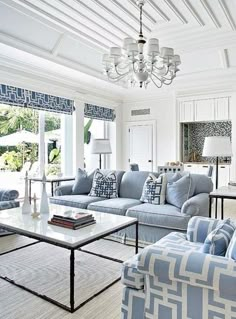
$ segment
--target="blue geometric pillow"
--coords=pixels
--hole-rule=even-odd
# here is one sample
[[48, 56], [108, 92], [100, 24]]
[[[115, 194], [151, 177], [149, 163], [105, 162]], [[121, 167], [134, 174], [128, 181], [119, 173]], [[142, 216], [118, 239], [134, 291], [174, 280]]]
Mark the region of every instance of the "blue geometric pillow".
[[93, 180], [92, 187], [90, 191], [89, 196], [95, 197], [110, 198], [118, 198], [117, 181], [116, 173], [111, 171], [108, 175], [104, 175], [99, 169], [97, 169], [94, 174]]
[[235, 231], [231, 240], [229, 244], [228, 248], [226, 252], [225, 257], [235, 260], [236, 260], [236, 231]]
[[226, 219], [218, 224], [218, 226], [210, 233], [208, 235], [202, 247], [202, 252], [205, 253], [213, 255], [221, 256], [225, 256], [226, 251], [228, 247], [230, 241], [233, 235], [235, 230], [235, 225], [229, 220], [231, 219]]

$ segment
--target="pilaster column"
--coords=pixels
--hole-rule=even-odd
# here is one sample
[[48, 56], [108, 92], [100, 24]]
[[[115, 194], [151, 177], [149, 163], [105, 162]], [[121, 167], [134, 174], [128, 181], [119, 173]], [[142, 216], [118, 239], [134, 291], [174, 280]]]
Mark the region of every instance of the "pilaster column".
[[45, 127], [45, 111], [39, 111], [39, 152], [38, 156], [39, 166], [39, 175], [42, 176], [45, 168], [45, 137], [44, 133]]
[[78, 168], [84, 168], [84, 101], [79, 100], [75, 100], [75, 110], [73, 113], [73, 166], [74, 174], [76, 174]]
[[73, 116], [71, 115], [63, 114], [61, 120], [61, 169], [64, 176], [71, 176], [74, 174], [73, 169]]

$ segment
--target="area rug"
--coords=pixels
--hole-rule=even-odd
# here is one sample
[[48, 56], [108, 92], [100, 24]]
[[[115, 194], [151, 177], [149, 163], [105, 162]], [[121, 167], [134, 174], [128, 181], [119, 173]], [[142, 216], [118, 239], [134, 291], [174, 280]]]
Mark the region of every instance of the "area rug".
[[[69, 306], [69, 286], [70, 280], [69, 276], [70, 256], [70, 252], [65, 249], [44, 243], [38, 243], [38, 244], [0, 256], [0, 274], [14, 280], [17, 283], [25, 286]], [[121, 264], [79, 251], [75, 251], [75, 306], [81, 303], [95, 294], [105, 286], [108, 285], [116, 279], [120, 277], [121, 268]], [[100, 253], [99, 249], [103, 252], [117, 258], [121, 257], [123, 247], [124, 249], [123, 256], [125, 261], [127, 254], [131, 254], [132, 249], [123, 245], [103, 240], [100, 244], [96, 243], [86, 246], [86, 248]]]

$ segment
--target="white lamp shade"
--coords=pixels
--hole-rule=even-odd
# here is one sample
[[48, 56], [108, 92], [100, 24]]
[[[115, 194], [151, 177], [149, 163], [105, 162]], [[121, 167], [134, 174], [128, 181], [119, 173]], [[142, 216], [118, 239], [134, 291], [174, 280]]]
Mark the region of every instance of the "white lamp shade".
[[221, 136], [214, 136], [210, 137], [206, 137], [205, 139], [202, 156], [205, 157], [225, 157], [232, 156], [232, 146], [229, 137]]
[[92, 142], [91, 149], [91, 153], [94, 154], [111, 154], [112, 152], [111, 148], [110, 141], [109, 139], [93, 139]]

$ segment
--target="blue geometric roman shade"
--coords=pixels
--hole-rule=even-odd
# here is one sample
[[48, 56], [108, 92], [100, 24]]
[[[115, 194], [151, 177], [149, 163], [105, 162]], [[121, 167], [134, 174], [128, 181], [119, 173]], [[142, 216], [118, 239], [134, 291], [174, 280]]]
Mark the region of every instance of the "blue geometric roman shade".
[[35, 109], [42, 110], [59, 113], [72, 114], [74, 107], [74, 101], [64, 98], [46, 94], [15, 87], [7, 85], [0, 84], [0, 103], [3, 103], [17, 106], [30, 107]]
[[109, 108], [101, 107], [96, 105], [90, 104], [85, 103], [84, 114], [84, 116], [89, 118], [101, 120], [108, 121], [114, 121], [116, 117], [115, 110]]

